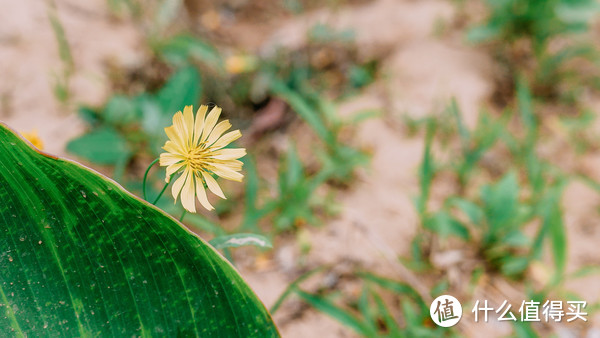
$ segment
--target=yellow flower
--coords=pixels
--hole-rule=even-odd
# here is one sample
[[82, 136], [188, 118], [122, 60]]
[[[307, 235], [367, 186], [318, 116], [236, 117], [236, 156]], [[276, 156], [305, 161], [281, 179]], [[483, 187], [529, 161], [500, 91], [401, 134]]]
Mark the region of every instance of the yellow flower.
[[39, 136], [37, 130], [38, 129], [34, 129], [29, 132], [22, 132], [22, 136], [26, 139], [33, 145], [40, 150], [43, 150], [44, 146], [44, 144], [42, 140]]
[[235, 55], [227, 58], [225, 62], [225, 68], [228, 73], [233, 74], [238, 74], [252, 71], [256, 68], [258, 63], [256, 58], [252, 56]]
[[224, 199], [226, 198], [212, 174], [216, 175], [226, 179], [242, 182], [243, 176], [240, 172], [243, 164], [239, 159], [246, 154], [246, 150], [242, 148], [224, 148], [225, 146], [241, 137], [241, 132], [237, 130], [224, 133], [232, 127], [228, 120], [217, 123], [222, 108], [215, 106], [206, 117], [208, 106], [202, 105], [198, 110], [194, 119], [193, 106], [185, 106], [183, 113], [179, 111], [173, 116], [173, 125], [164, 129], [169, 139], [162, 148], [168, 152], [160, 154], [160, 166], [166, 166], [166, 182], [175, 172], [182, 172], [181, 176], [175, 181], [172, 187], [172, 194], [175, 200], [180, 194], [183, 207], [190, 212], [196, 212], [195, 199], [197, 197], [202, 206], [209, 210], [214, 209], [207, 199], [205, 184], [212, 193]]

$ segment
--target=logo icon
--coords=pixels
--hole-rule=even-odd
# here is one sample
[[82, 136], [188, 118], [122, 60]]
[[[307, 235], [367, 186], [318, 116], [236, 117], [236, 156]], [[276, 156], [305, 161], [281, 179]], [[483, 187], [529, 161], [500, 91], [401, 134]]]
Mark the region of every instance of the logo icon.
[[445, 327], [449, 327], [453, 326], [461, 320], [462, 314], [462, 307], [459, 301], [455, 297], [448, 295], [441, 295], [435, 299], [432, 303], [430, 307], [430, 315], [432, 319], [438, 326]]

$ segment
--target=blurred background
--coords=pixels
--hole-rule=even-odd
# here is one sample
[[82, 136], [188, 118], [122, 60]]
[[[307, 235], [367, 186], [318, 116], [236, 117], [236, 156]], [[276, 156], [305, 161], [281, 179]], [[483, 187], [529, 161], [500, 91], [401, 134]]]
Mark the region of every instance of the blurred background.
[[[211, 1], [75, 0], [20, 1], [0, 0], [0, 119], [47, 152], [83, 162], [141, 197], [143, 172], [161, 152], [173, 114], [187, 105], [216, 104], [244, 136], [236, 145], [246, 147], [243, 184], [220, 181], [228, 200], [211, 199], [216, 211], [187, 215], [183, 223], [207, 240], [226, 234], [251, 233], [269, 237], [273, 247], [246, 247], [222, 250], [270, 310], [284, 337], [425, 336], [599, 336], [600, 208], [600, 96], [598, 3], [594, 0], [345, 0], [223, 0]], [[517, 319], [522, 301], [565, 301], [586, 301], [587, 321], [545, 320], [540, 310], [540, 322], [498, 322], [493, 312], [488, 323], [476, 322], [472, 310], [477, 300], [486, 300], [496, 309], [507, 299]], [[463, 304], [463, 320], [451, 329], [438, 328], [429, 318], [429, 305], [439, 294], [452, 294]], [[152, 201], [164, 185], [164, 171], [154, 166], [148, 180], [148, 197]], [[166, 194], [156, 205], [178, 218], [183, 209]]]

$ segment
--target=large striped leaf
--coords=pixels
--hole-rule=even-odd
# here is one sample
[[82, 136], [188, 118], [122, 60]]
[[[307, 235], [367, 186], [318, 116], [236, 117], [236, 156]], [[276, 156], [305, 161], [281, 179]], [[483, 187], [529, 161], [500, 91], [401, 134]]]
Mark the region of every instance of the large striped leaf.
[[39, 153], [28, 145], [5, 126], [0, 123], [0, 335], [57, 336], [129, 336], [136, 335], [173, 336], [177, 335], [263, 337], [279, 335], [270, 317], [261, 303], [233, 268], [213, 248], [161, 211], [131, 195], [114, 182], [76, 163]]

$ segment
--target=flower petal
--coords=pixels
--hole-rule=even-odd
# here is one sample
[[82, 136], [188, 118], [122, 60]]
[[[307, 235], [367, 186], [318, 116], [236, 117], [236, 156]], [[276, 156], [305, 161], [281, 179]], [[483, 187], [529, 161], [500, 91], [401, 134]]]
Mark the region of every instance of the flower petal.
[[235, 171], [239, 171], [241, 170], [243, 166], [243, 162], [242, 162], [238, 160], [213, 160], [209, 162], [208, 163], [209, 166], [215, 166], [213, 167], [221, 166], [229, 169]]
[[211, 175], [203, 171], [202, 175], [210, 191], [216, 195], [224, 199], [226, 199], [226, 198], [217, 182], [216, 181]]
[[212, 171], [217, 175], [223, 178], [235, 181], [241, 182], [243, 178], [242, 174], [222, 165], [217, 164], [212, 166]]
[[193, 140], [194, 120], [193, 107], [190, 105], [186, 106], [185, 107], [183, 113], [185, 127], [186, 127], [187, 134], [185, 139], [187, 146], [191, 146]]
[[218, 138], [222, 136], [224, 132], [231, 128], [231, 124], [228, 120], [224, 120], [217, 124], [212, 131], [208, 137], [207, 141], [206, 142], [207, 147], [208, 147], [214, 143]]
[[221, 149], [213, 152], [209, 154], [209, 158], [221, 160], [232, 160], [240, 158], [246, 155], [246, 149], [244, 148], [227, 148], [225, 149]]
[[170, 179], [171, 175], [172, 175], [185, 165], [185, 162], [181, 162], [181, 163], [172, 164], [166, 168], [166, 177], [165, 181], [168, 183]]
[[210, 112], [207, 117], [204, 124], [203, 129], [202, 135], [200, 139], [200, 142], [205, 142], [209, 135], [212, 130], [216, 124], [220, 115], [222, 110], [219, 106], [215, 106]]
[[184, 172], [174, 183], [171, 190], [172, 191], [172, 195], [176, 203], [178, 196], [182, 189], [182, 188], [186, 181], [189, 174], [189, 170], [187, 167]]
[[208, 109], [208, 105], [201, 105], [196, 114], [194, 132], [193, 145], [197, 145], [201, 135], [204, 126], [206, 113]]
[[203, 207], [210, 211], [214, 209], [214, 208], [210, 203], [208, 200], [201, 177], [195, 176], [196, 182], [196, 194], [199, 201]]
[[183, 207], [187, 210], [194, 213], [196, 212], [195, 201], [194, 177], [194, 174], [189, 174], [184, 186], [181, 192], [181, 202]]
[[230, 143], [238, 139], [242, 136], [241, 132], [239, 130], [236, 130], [229, 132], [224, 135], [215, 142], [210, 148], [212, 150], [217, 150], [222, 148], [226, 146]]
[[179, 139], [179, 145], [183, 147], [187, 145], [188, 136], [188, 132], [184, 119], [183, 115], [181, 111], [179, 111], [174, 115], [173, 120], [173, 124], [174, 130], [177, 135]]
[[[174, 126], [174, 125], [171, 126], [164, 129], [169, 139], [163, 148], [164, 149], [170, 152], [178, 153], [183, 154], [184, 152], [184, 144], [180, 136], [177, 132]], [[165, 148], [170, 142], [171, 144], [171, 150]]]
[[160, 166], [169, 166], [185, 159], [182, 155], [174, 154], [169, 152], [167, 153], [161, 153], [159, 162]]
[[162, 148], [168, 152], [176, 155], [183, 156], [184, 156], [184, 153], [183, 148], [182, 148], [176, 143], [170, 140], [168, 140]]

